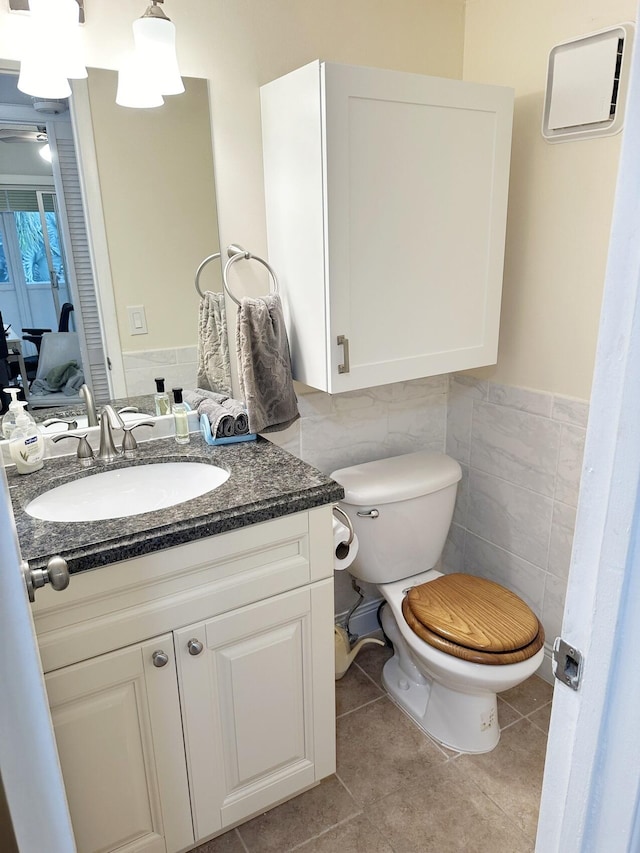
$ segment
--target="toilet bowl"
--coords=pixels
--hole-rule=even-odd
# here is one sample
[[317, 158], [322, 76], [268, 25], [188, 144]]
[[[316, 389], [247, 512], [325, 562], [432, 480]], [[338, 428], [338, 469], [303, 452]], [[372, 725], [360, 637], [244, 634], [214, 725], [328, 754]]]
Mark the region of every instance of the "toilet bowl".
[[420, 727], [445, 746], [460, 752], [480, 753], [492, 750], [500, 740], [496, 694], [519, 684], [536, 671], [544, 657], [544, 632], [536, 616], [518, 596], [496, 583], [467, 574], [444, 575], [436, 569], [451, 521], [461, 469], [457, 462], [441, 453], [419, 452], [340, 469], [331, 475], [346, 490], [342, 506], [352, 521], [360, 543], [358, 556], [348, 570], [358, 579], [376, 584], [386, 603], [380, 614], [383, 630], [394, 646], [394, 656], [383, 666], [383, 685], [391, 697]]

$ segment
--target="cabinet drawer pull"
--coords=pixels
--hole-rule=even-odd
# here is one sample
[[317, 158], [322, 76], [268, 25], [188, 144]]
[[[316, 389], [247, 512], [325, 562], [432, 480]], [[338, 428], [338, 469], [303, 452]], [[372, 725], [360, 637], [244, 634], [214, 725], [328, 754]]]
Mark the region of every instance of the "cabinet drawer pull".
[[190, 655], [194, 656], [198, 655], [202, 652], [204, 648], [203, 643], [198, 640], [194, 638], [189, 640], [187, 644], [187, 648]]
[[157, 650], [152, 653], [152, 662], [155, 667], [162, 667], [166, 665], [169, 661], [169, 657], [163, 650]]
[[343, 335], [337, 335], [337, 344], [343, 347], [344, 360], [342, 364], [338, 364], [338, 374], [350, 373], [349, 341], [349, 339]]

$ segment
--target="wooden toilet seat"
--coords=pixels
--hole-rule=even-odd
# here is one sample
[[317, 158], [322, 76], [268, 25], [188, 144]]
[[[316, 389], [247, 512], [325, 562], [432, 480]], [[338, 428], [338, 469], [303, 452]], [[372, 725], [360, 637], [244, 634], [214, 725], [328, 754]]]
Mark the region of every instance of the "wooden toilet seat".
[[446, 653], [475, 663], [499, 665], [521, 662], [535, 655], [544, 644], [544, 630], [538, 619], [521, 598], [495, 582], [465, 574], [457, 573], [443, 576], [410, 589], [402, 602], [403, 614], [407, 623], [418, 636], [430, 645]]

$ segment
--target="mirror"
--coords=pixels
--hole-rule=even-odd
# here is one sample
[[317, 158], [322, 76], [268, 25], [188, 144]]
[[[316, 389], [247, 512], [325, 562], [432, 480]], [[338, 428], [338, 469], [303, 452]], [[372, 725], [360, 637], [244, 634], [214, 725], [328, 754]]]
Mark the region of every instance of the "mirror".
[[[165, 106], [151, 110], [132, 110], [115, 105], [117, 74], [112, 71], [90, 68], [88, 81], [82, 81], [74, 96], [77, 141], [92, 243], [97, 246], [95, 259], [102, 312], [80, 317], [85, 326], [103, 318], [108, 358], [122, 366], [115, 393], [117, 397], [153, 394], [155, 376], [164, 375], [168, 389], [176, 385], [195, 387], [199, 298], [194, 285], [195, 271], [202, 260], [219, 249], [208, 87], [206, 79], [184, 78], [186, 93], [165, 100]], [[220, 263], [210, 263], [201, 275], [202, 290], [222, 291]], [[7, 185], [6, 150], [28, 147], [0, 144], [0, 185]], [[104, 223], [102, 257], [95, 235], [96, 223], [90, 211], [97, 210]], [[38, 317], [39, 325], [55, 329], [55, 307], [47, 324]], [[3, 114], [4, 90], [0, 89], [0, 122], [12, 117]], [[84, 158], [96, 151], [93, 172]], [[46, 178], [33, 175], [28, 180], [35, 185]], [[6, 299], [0, 286], [0, 312]], [[28, 177], [21, 166], [20, 181]], [[104, 304], [111, 304], [112, 311], [104, 311]]]

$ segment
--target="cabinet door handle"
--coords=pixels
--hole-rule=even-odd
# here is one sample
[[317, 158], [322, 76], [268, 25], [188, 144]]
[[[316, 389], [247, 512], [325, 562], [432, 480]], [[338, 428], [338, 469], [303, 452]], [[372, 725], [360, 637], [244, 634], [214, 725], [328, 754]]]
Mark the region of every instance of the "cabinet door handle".
[[349, 339], [343, 335], [337, 335], [337, 343], [339, 346], [343, 346], [344, 359], [342, 364], [338, 364], [338, 374], [350, 373], [349, 343]]
[[169, 660], [169, 656], [162, 650], [157, 650], [152, 653], [152, 662], [154, 666], [159, 668], [165, 666]]
[[187, 646], [188, 651], [190, 655], [194, 656], [198, 655], [203, 651], [204, 647], [202, 642], [194, 638], [188, 641]]

